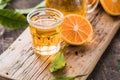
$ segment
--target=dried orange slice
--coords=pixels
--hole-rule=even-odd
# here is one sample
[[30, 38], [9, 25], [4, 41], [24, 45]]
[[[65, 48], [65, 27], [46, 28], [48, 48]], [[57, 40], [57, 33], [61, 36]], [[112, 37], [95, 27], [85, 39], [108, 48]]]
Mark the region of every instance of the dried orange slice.
[[91, 25], [87, 19], [79, 15], [75, 14], [72, 14], [65, 16], [65, 18], [62, 24], [61, 33], [62, 39], [66, 42], [72, 45], [80, 45], [84, 43], [91, 38], [92, 34], [93, 34], [93, 30]]
[[100, 0], [100, 2], [106, 12], [111, 15], [115, 16], [120, 15], [120, 0]]

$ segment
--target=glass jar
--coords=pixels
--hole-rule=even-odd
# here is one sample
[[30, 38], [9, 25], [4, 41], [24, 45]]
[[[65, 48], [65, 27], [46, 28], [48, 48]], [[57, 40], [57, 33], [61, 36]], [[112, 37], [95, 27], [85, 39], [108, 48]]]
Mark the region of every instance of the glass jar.
[[99, 0], [46, 0], [46, 7], [49, 8], [55, 8], [59, 10], [65, 15], [70, 14], [74, 14], [72, 13], [77, 14], [84, 16], [86, 16], [86, 14], [91, 12], [94, 11], [98, 4]]

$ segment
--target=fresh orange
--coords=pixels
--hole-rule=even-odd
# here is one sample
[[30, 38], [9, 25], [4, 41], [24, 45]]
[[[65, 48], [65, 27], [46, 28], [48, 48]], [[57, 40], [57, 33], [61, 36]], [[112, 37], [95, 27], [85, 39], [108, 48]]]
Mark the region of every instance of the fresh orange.
[[111, 15], [115, 16], [120, 15], [120, 0], [100, 0], [101, 4], [106, 12]]
[[71, 14], [66, 16], [65, 17], [65, 18], [62, 24], [61, 33], [62, 39], [66, 42], [72, 45], [80, 45], [84, 43], [90, 39], [92, 35], [93, 31], [92, 27], [90, 23], [86, 18], [76, 14]]

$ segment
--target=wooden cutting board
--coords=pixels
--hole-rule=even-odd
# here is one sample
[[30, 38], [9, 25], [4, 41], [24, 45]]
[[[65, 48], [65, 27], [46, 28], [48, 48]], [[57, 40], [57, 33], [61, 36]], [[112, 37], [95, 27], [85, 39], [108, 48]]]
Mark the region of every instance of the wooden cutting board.
[[119, 28], [120, 26], [120, 16], [118, 17], [112, 17], [107, 14], [100, 8], [93, 13], [88, 16], [88, 18], [93, 26], [94, 31], [94, 35], [92, 40], [88, 43], [81, 46], [76, 46], [78, 47], [73, 46], [69, 46], [65, 51], [64, 55], [67, 62], [67, 64], [65, 68], [54, 73], [50, 73], [50, 70], [49, 70], [51, 62], [54, 56], [42, 56], [34, 54], [32, 49], [31, 46], [32, 46], [31, 42], [31, 38], [30, 33], [28, 27], [18, 38], [4, 53], [0, 55], [0, 74], [2, 77], [20, 80], [51, 80], [55, 77], [64, 76], [74, 76], [82, 74], [86, 74], [88, 75], [84, 77], [79, 80], [86, 80], [87, 78], [94, 68], [105, 50], [109, 44], [115, 34]]

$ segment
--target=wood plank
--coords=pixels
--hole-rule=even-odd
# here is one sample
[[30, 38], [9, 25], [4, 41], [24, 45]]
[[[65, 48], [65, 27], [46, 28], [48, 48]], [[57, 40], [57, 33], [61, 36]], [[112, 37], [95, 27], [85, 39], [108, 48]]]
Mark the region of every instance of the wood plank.
[[94, 35], [92, 41], [84, 45], [75, 47], [76, 46], [69, 46], [66, 50], [64, 54], [67, 62], [67, 64], [65, 68], [59, 71], [51, 74], [49, 70], [50, 64], [54, 56], [39, 56], [33, 53], [33, 51], [31, 47], [32, 46], [31, 41], [31, 36], [28, 28], [24, 31], [12, 45], [1, 55], [0, 56], [0, 71], [2, 75], [7, 75], [12, 78], [14, 78], [20, 80], [51, 80], [55, 77], [62, 76], [73, 76], [81, 74], [88, 74], [87, 76], [81, 79], [81, 80], [85, 80], [92, 71], [103, 53], [109, 44], [115, 34], [119, 28], [120, 24], [120, 17], [111, 17], [105, 13], [100, 9], [99, 9], [89, 16], [88, 17], [92, 24], [94, 29]]

